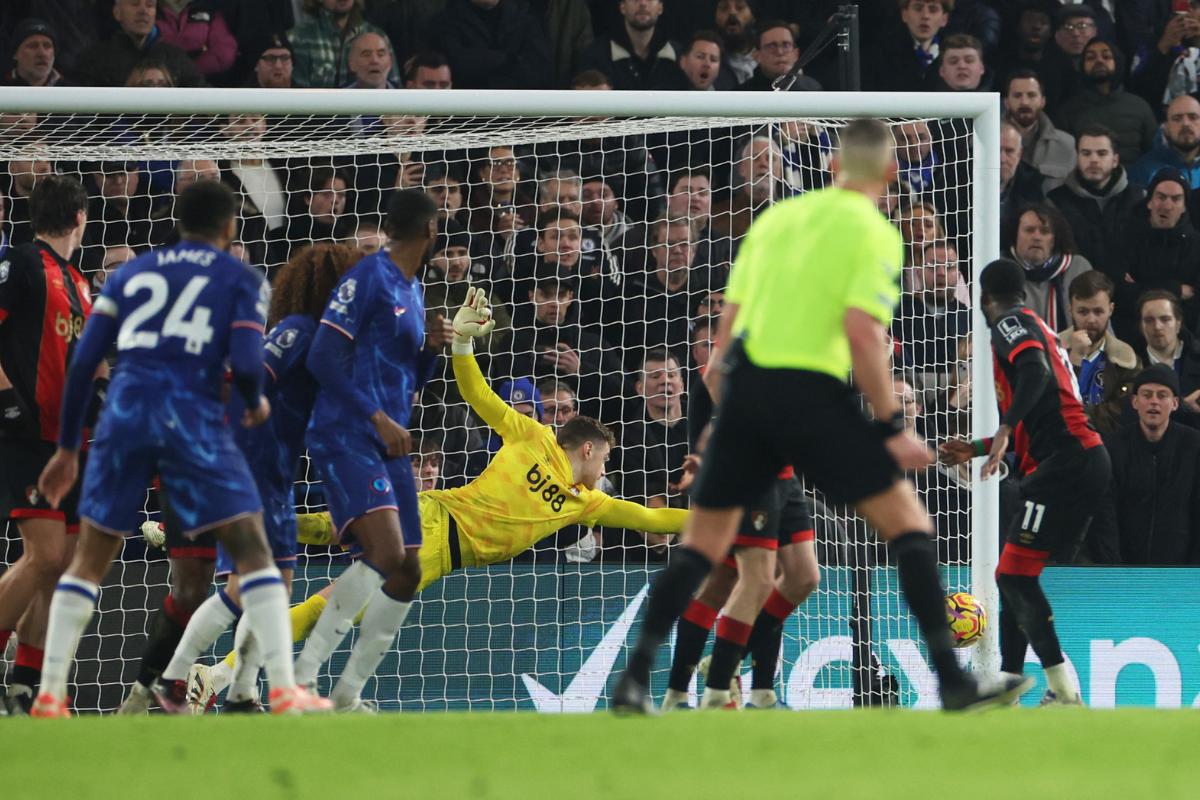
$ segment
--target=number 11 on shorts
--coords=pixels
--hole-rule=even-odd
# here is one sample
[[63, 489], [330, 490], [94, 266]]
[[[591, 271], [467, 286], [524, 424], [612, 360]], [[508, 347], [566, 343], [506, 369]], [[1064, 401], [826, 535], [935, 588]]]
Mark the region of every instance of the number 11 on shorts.
[[1021, 526], [1022, 529], [1033, 533], [1038, 534], [1045, 510], [1045, 505], [1026, 500], [1025, 505], [1025, 512]]

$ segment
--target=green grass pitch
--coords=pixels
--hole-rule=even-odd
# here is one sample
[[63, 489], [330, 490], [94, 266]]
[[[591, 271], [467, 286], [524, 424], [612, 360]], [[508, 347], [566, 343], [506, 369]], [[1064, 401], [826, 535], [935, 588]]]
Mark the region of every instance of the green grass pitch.
[[518, 713], [399, 714], [313, 718], [78, 718], [67, 721], [0, 720], [0, 797], [49, 799], [130, 798], [232, 800], [287, 798], [455, 800], [459, 798], [698, 800], [704, 798], [772, 800], [776, 798], [987, 799], [1194, 798], [1200, 796], [1200, 715], [1187, 711], [1051, 709], [1013, 710], [971, 716], [911, 711], [682, 713], [654, 719], [618, 719], [605, 714], [559, 716]]

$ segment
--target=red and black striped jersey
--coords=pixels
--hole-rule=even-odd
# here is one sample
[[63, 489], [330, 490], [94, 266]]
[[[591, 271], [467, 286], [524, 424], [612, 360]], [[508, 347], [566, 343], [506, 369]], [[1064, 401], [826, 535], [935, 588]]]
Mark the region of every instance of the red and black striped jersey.
[[1020, 461], [1019, 472], [1026, 475], [1052, 454], [1065, 448], [1091, 449], [1103, 442], [1086, 415], [1073, 368], [1056, 334], [1030, 309], [1018, 306], [999, 318], [991, 327], [991, 334], [996, 392], [1002, 418], [1009, 410], [1014, 394], [1017, 369], [1013, 363], [1021, 353], [1031, 349], [1042, 350], [1050, 368], [1051, 378], [1032, 409], [1014, 430], [1013, 449]]
[[79, 339], [91, 307], [91, 297], [87, 282], [80, 273], [41, 240], [9, 249], [0, 263], [0, 365], [22, 401], [33, 413], [33, 421], [23, 436], [57, 442], [66, 368], [75, 343]]

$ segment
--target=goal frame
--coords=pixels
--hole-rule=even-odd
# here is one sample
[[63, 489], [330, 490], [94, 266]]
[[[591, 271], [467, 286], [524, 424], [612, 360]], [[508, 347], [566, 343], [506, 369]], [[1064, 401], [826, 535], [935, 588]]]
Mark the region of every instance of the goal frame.
[[[1000, 254], [999, 228], [1000, 188], [999, 161], [1000, 103], [997, 93], [769, 92], [611, 92], [488, 90], [413, 90], [369, 91], [346, 89], [261, 89], [78, 87], [0, 87], [0, 107], [5, 113], [96, 114], [435, 115], [517, 117], [751, 117], [802, 118], [963, 118], [972, 120], [972, 281], [971, 429], [977, 438], [993, 431], [999, 422], [993, 384], [989, 329], [979, 309], [979, 275], [986, 264]], [[998, 636], [998, 591], [993, 577], [999, 556], [999, 501], [998, 480], [980, 481], [980, 459], [971, 464], [971, 581], [974, 593], [994, 617], [971, 657], [974, 670], [993, 674], [999, 667]]]

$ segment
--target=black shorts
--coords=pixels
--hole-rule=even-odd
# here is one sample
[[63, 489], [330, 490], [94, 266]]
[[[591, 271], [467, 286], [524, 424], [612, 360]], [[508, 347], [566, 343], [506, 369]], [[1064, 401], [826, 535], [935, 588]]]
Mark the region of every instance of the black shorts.
[[65, 521], [69, 533], [78, 533], [78, 503], [86, 458], [81, 455], [77, 482], [58, 508], [53, 510], [37, 490], [38, 478], [56, 450], [55, 443], [34, 439], [17, 439], [1, 438], [0, 443], [0, 517], [15, 521], [34, 518]]
[[860, 409], [858, 401], [845, 383], [825, 374], [801, 370], [760, 368], [731, 351], [731, 370], [725, 378], [724, 395], [692, 497], [697, 505], [711, 509], [751, 505], [786, 464], [790, 464], [835, 504], [856, 502], [888, 490], [902, 475], [883, 443], [883, 438]]
[[1048, 554], [1065, 563], [1069, 563], [1083, 542], [1095, 508], [1109, 487], [1111, 478], [1111, 462], [1105, 447], [1098, 446], [1087, 450], [1066, 450], [1058, 452], [1039, 464], [1035, 470], [1020, 480], [1020, 504], [1009, 526], [1007, 541], [1022, 548]]
[[[743, 517], [732, 549], [755, 547], [774, 550], [805, 541], [812, 541], [815, 537], [811, 506], [798, 479], [790, 477], [776, 479], [770, 488], [754, 503], [748, 505]], [[724, 561], [727, 565], [736, 569], [736, 562], [731, 552]]]

